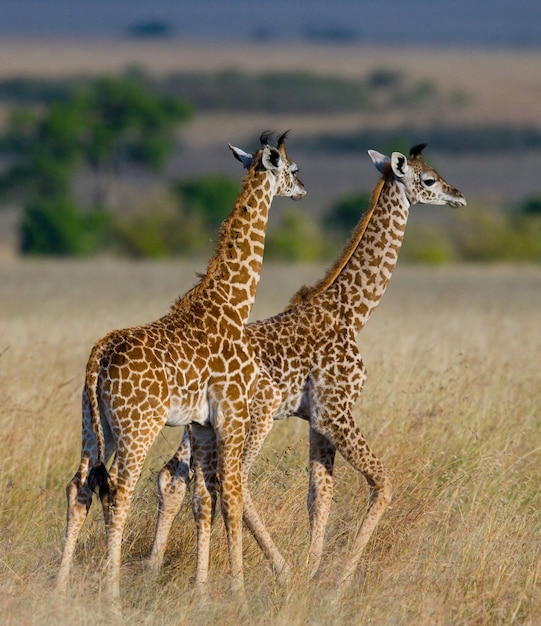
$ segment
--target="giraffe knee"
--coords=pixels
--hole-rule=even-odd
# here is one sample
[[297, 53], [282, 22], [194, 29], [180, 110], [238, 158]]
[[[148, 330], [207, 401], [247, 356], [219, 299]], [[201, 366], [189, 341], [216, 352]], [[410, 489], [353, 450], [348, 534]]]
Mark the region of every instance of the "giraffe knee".
[[167, 464], [159, 471], [157, 480], [158, 494], [161, 496], [167, 492], [170, 485], [172, 481], [172, 473], [169, 467], [169, 464]]
[[369, 481], [371, 492], [371, 499], [377, 499], [383, 506], [387, 506], [392, 499], [393, 489], [392, 483], [389, 475], [387, 471], [383, 470], [382, 474], [376, 477], [372, 476]]
[[66, 486], [65, 490], [69, 509], [73, 509], [83, 504], [88, 509], [90, 506], [92, 498], [92, 491], [87, 488], [86, 485], [82, 485], [80, 479], [79, 475], [76, 475]]
[[176, 493], [181, 486], [187, 487], [191, 480], [193, 472], [189, 464], [182, 461], [177, 463], [173, 466], [170, 462], [164, 466], [158, 475], [158, 491], [160, 496]]

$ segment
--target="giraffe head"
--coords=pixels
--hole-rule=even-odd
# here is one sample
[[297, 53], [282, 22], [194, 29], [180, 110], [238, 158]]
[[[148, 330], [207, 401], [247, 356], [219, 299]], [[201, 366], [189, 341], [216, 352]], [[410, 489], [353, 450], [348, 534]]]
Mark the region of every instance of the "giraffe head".
[[466, 199], [460, 191], [448, 183], [431, 167], [424, 162], [422, 156], [422, 151], [428, 144], [420, 144], [411, 148], [408, 158], [399, 152], [393, 152], [390, 158], [374, 150], [368, 150], [369, 154], [377, 169], [386, 177], [392, 177], [403, 187], [403, 191], [410, 204], [420, 204], [449, 205], [454, 208], [466, 205]]
[[298, 177], [299, 168], [296, 163], [287, 156], [285, 146], [285, 141], [288, 131], [282, 134], [278, 139], [277, 147], [270, 146], [269, 141], [272, 135], [271, 131], [265, 131], [260, 137], [261, 148], [253, 155], [241, 149], [228, 144], [235, 158], [241, 162], [247, 170], [268, 171], [273, 175], [275, 183], [275, 191], [273, 195], [290, 197], [294, 200], [299, 200], [307, 194], [303, 184]]

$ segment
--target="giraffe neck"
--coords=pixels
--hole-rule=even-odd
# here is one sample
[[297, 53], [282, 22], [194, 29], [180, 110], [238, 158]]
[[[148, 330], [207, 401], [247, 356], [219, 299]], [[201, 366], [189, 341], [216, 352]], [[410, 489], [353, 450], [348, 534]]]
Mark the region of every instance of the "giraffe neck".
[[231, 212], [221, 226], [215, 253], [208, 264], [207, 271], [196, 286], [174, 305], [174, 309], [184, 309], [195, 301], [209, 300], [214, 305], [234, 309], [242, 324], [246, 324], [253, 305], [261, 271], [268, 214], [274, 194], [275, 180], [273, 174], [266, 171], [252, 171], [244, 179], [242, 189]]
[[404, 235], [409, 213], [410, 202], [407, 198], [403, 184], [397, 181], [391, 176], [382, 183], [379, 195], [374, 201], [372, 214], [361, 237], [344, 266], [333, 282], [332, 288], [327, 291], [328, 296], [338, 300], [338, 304], [350, 318], [350, 322], [357, 333], [360, 331], [381, 299], [390, 280], [397, 262]]
[[348, 326], [352, 327], [356, 333], [360, 331], [381, 299], [396, 265], [408, 218], [410, 204], [402, 184], [398, 182], [390, 174], [381, 178], [372, 195], [371, 205], [364, 218], [358, 225], [342, 253], [323, 279], [310, 288], [303, 287], [292, 298], [286, 311], [304, 302], [316, 307], [332, 308], [348, 319]]

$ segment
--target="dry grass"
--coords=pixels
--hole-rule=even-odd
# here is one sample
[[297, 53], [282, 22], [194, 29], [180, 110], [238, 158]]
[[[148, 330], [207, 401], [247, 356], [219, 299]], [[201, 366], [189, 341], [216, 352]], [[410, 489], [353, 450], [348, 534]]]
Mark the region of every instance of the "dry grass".
[[[135, 264], [111, 262], [59, 263], [16, 262], [0, 264], [0, 395], [1, 411], [0, 474], [0, 620], [5, 624], [256, 624], [351, 624], [480, 625], [541, 623], [541, 596], [539, 584], [540, 541], [541, 273], [538, 268], [399, 268], [382, 303], [360, 339], [370, 376], [357, 415], [366, 435], [393, 474], [396, 495], [338, 608], [329, 606], [333, 577], [361, 519], [367, 496], [364, 480], [338, 459], [335, 497], [327, 535], [323, 577], [308, 584], [303, 564], [307, 550], [308, 528], [305, 506], [307, 479], [307, 426], [292, 419], [276, 425], [253, 473], [253, 493], [274, 537], [293, 567], [290, 589], [280, 589], [251, 537], [245, 539], [245, 567], [250, 615], [242, 620], [228, 600], [226, 544], [221, 519], [215, 524], [211, 570], [212, 599], [200, 606], [191, 602], [190, 591], [194, 568], [194, 525], [187, 501], [174, 526], [163, 572], [155, 583], [145, 575], [143, 564], [150, 547], [156, 506], [155, 475], [181, 434], [168, 428], [155, 446], [143, 474], [126, 532], [122, 575], [123, 617], [112, 615], [99, 602], [100, 559], [103, 554], [103, 526], [99, 506], [94, 506], [81, 535], [69, 602], [61, 602], [52, 591], [62, 543], [65, 509], [64, 486], [77, 467], [80, 439], [79, 399], [83, 370], [92, 341], [111, 328], [147, 321], [161, 314], [178, 293], [192, 285], [194, 264]], [[292, 269], [266, 266], [256, 312], [258, 317], [276, 312], [300, 283], [316, 277], [322, 268]]]

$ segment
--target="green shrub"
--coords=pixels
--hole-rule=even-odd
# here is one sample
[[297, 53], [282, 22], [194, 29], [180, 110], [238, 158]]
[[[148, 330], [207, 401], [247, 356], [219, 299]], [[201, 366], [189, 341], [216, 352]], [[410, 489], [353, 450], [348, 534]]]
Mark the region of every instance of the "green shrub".
[[210, 239], [210, 229], [206, 228], [201, 215], [196, 213], [188, 214], [175, 196], [171, 194], [159, 194], [148, 199], [140, 206], [136, 213], [117, 219], [114, 230], [115, 250], [121, 254], [137, 258], [159, 258], [172, 255], [193, 256], [203, 251], [207, 252], [211, 248]]
[[323, 225], [328, 229], [337, 231], [342, 235], [348, 235], [356, 225], [364, 212], [366, 212], [370, 205], [370, 193], [366, 192], [360, 192], [340, 198], [323, 216]]
[[541, 216], [541, 195], [535, 195], [528, 198], [520, 205], [519, 209], [520, 213], [526, 215], [537, 216]]
[[458, 213], [455, 226], [450, 233], [457, 257], [466, 261], [492, 262], [497, 261], [541, 261], [541, 220], [534, 218], [530, 218], [499, 210], [490, 209], [477, 205], [470, 205], [468, 209]]
[[289, 210], [285, 213], [280, 225], [269, 228], [266, 240], [266, 258], [279, 259], [289, 261], [314, 261], [322, 258], [325, 247], [325, 243], [319, 227], [314, 221], [293, 210]]
[[187, 216], [192, 219], [199, 217], [203, 226], [211, 231], [218, 229], [221, 223], [233, 207], [240, 189], [239, 183], [233, 179], [219, 174], [213, 174], [175, 183], [173, 189], [178, 196]]
[[405, 261], [435, 265], [439, 265], [447, 263], [453, 260], [454, 254], [452, 246], [445, 234], [442, 230], [430, 225], [416, 225], [408, 226], [401, 253], [401, 259]]
[[109, 213], [99, 209], [84, 214], [80, 212], [74, 202], [68, 198], [61, 197], [51, 199], [35, 200], [25, 205], [20, 229], [20, 247], [22, 252], [31, 255], [54, 255], [65, 256], [69, 255], [78, 256], [85, 255], [96, 251], [104, 245], [104, 237], [110, 227]]

